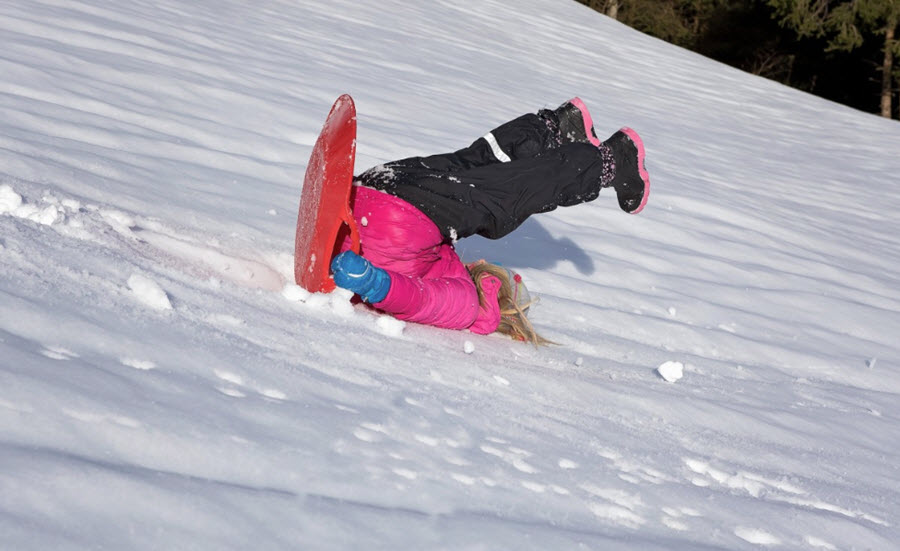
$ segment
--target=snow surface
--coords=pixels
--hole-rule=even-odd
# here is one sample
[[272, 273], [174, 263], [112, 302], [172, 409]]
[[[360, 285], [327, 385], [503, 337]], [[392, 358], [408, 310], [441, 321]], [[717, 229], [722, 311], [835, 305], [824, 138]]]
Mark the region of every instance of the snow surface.
[[[0, 546], [12, 550], [125, 549], [896, 549], [900, 538], [900, 199], [900, 125], [782, 87], [643, 36], [574, 2], [540, 0], [463, 2], [163, 0], [14, 0], [0, 2]], [[539, 331], [560, 345], [539, 349], [503, 338], [400, 323], [349, 305], [346, 294], [310, 295], [292, 284], [292, 250], [299, 187], [310, 151], [333, 100], [347, 91], [359, 108], [358, 171], [392, 159], [459, 148], [507, 119], [581, 95], [603, 135], [630, 125], [645, 139], [653, 190], [647, 209], [637, 217], [623, 214], [610, 191], [593, 203], [537, 216], [503, 240], [464, 239], [457, 245], [465, 259], [491, 258], [517, 270], [542, 301], [531, 310]], [[669, 385], [656, 369], [667, 362], [683, 363], [684, 379]]]

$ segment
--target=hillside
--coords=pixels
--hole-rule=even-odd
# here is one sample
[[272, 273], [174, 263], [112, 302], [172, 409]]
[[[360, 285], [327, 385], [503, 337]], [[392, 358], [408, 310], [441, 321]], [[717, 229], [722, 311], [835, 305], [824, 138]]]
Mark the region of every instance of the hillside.
[[[512, 12], [505, 2], [198, 1], [16, 0], [0, 3], [0, 510], [0, 550], [136, 549], [893, 549], [900, 538], [900, 232], [899, 211], [900, 125], [791, 90], [646, 37], [574, 2], [522, 0]], [[391, 159], [458, 149], [505, 120], [579, 95], [590, 106], [600, 135], [631, 126], [646, 140], [653, 195], [640, 216], [622, 214], [611, 190], [592, 203], [536, 216], [503, 240], [469, 238], [456, 245], [464, 259], [489, 258], [520, 271], [539, 300], [531, 319], [557, 346], [538, 349], [503, 338], [408, 324], [349, 305], [348, 294], [308, 295], [292, 283], [292, 253], [299, 187], [312, 145], [336, 96], [352, 93], [359, 112], [358, 171]], [[683, 378], [667, 383], [656, 369], [668, 361], [683, 364]]]

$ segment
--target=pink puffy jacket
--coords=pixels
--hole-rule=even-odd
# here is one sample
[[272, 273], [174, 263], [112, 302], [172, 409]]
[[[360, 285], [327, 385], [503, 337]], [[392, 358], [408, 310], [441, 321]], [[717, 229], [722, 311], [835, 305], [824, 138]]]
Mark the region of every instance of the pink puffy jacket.
[[[485, 293], [487, 306], [479, 306], [477, 291], [468, 271], [451, 244], [445, 242], [436, 225], [422, 212], [402, 199], [365, 186], [354, 186], [351, 198], [352, 211], [360, 232], [361, 252], [372, 264], [387, 271], [391, 280], [390, 290], [384, 300], [373, 305], [378, 309], [391, 314], [399, 319], [453, 329], [468, 329], [475, 333], [486, 334], [494, 332], [499, 325], [500, 314], [497, 296], [501, 283], [494, 276], [484, 276], [482, 287]], [[348, 237], [342, 245], [342, 251], [350, 249], [350, 241]]]

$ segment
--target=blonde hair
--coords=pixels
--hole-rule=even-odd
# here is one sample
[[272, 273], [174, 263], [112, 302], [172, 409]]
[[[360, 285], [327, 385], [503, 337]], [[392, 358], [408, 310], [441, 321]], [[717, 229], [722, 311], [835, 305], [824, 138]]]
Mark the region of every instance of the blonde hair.
[[533, 300], [525, 305], [518, 305], [514, 299], [513, 284], [510, 280], [509, 273], [505, 268], [482, 261], [468, 265], [470, 274], [476, 285], [479, 301], [482, 306], [486, 306], [486, 297], [481, 283], [486, 275], [494, 276], [502, 283], [497, 296], [500, 310], [500, 322], [496, 331], [522, 341], [530, 342], [536, 346], [540, 345], [557, 344], [540, 336], [526, 316], [525, 310], [536, 301]]

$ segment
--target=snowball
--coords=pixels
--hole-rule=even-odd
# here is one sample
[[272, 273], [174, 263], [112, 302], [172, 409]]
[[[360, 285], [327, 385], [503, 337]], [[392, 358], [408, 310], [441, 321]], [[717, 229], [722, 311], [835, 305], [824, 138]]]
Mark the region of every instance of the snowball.
[[463, 348], [465, 353], [468, 354], [472, 354], [475, 350], [475, 346], [473, 342], [468, 340], [467, 339], [464, 343], [464, 347]]
[[672, 317], [676, 317], [677, 311], [675, 307], [669, 307], [668, 310], [669, 315]]
[[575, 365], [578, 366], [582, 366], [584, 362], [583, 358], [582, 357], [578, 357], [574, 362]]
[[155, 281], [139, 274], [134, 274], [127, 280], [127, 285], [134, 295], [136, 299], [151, 308], [159, 310], [171, 310], [172, 306], [166, 293]]
[[365, 227], [368, 226], [368, 222], [367, 217], [363, 216], [362, 218], [361, 216], [361, 225]]
[[664, 380], [668, 382], [674, 382], [682, 378], [684, 367], [681, 362], [671, 361], [667, 361], [659, 366], [657, 370]]

